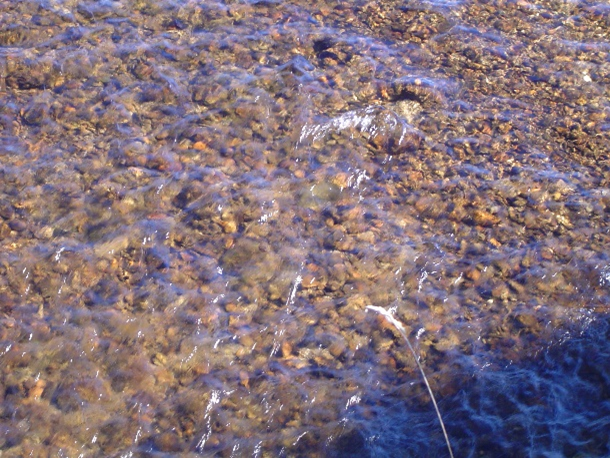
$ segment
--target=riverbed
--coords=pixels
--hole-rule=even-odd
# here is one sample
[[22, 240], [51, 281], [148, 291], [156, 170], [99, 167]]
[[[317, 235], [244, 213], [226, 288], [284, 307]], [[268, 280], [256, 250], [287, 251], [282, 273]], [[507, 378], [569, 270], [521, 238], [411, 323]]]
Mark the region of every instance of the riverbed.
[[610, 7], [590, 0], [338, 1], [33, 0], [0, 2], [0, 449], [3, 457], [32, 456], [411, 457], [449, 456], [442, 430], [414, 357], [396, 327], [366, 306], [384, 307], [403, 324], [435, 396], [455, 457], [600, 457], [610, 455], [610, 253], [610, 57]]

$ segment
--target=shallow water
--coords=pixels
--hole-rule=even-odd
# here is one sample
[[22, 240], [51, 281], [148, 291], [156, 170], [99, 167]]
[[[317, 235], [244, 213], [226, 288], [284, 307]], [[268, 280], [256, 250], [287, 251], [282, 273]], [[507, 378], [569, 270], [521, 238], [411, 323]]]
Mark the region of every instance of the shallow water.
[[609, 234], [609, 7], [592, 1], [336, 2], [224, 1], [0, 1], [0, 450], [4, 456], [164, 456], [177, 453], [194, 456], [448, 456], [440, 426], [417, 367], [399, 333], [381, 317], [365, 310], [368, 304], [391, 309], [406, 328], [434, 391], [456, 456], [606, 456], [610, 454]]

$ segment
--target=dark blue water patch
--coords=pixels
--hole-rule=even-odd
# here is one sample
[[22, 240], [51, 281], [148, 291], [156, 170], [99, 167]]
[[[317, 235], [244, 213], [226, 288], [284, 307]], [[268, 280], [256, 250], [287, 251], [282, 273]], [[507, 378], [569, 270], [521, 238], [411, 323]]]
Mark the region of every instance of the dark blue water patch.
[[[604, 317], [581, 335], [551, 347], [537, 358], [514, 363], [508, 362], [504, 368], [458, 369], [454, 379], [460, 379], [461, 387], [457, 393], [444, 397], [437, 395], [455, 457], [601, 457], [610, 455], [610, 319]], [[344, 434], [361, 436], [366, 457], [434, 457], [449, 456], [438, 420], [418, 381], [415, 381], [376, 400], [373, 405], [367, 405], [366, 395], [356, 409], [352, 409], [346, 424], [352, 427]], [[345, 442], [335, 441], [332, 450], [333, 456], [352, 456]]]

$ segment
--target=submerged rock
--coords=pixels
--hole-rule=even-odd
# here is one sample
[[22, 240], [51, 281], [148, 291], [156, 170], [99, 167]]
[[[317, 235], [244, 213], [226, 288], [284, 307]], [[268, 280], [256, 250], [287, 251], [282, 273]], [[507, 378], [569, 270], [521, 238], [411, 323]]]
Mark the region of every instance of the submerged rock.
[[331, 119], [327, 122], [314, 124], [306, 124], [302, 129], [298, 144], [303, 145], [311, 144], [315, 145], [320, 143], [332, 136], [339, 136], [350, 139], [361, 138], [367, 141], [372, 150], [379, 153], [398, 154], [413, 152], [419, 148], [424, 139], [423, 134], [407, 122], [393, 110], [380, 106], [370, 106], [362, 109], [350, 111]]

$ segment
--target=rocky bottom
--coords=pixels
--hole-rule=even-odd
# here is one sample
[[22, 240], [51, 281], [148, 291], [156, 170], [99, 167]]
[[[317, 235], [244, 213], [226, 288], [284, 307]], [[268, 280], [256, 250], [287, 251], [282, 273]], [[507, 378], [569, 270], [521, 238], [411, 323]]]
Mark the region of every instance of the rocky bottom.
[[0, 451], [3, 456], [169, 456], [442, 456], [448, 453], [428, 392], [404, 339], [386, 319], [366, 310], [369, 305], [388, 308], [404, 326], [436, 397], [456, 456], [608, 456], [608, 321], [610, 188], [608, 184], [609, 113], [608, 8], [591, 1], [354, 2], [197, 1], [147, 0], [30, 2], [0, 1]]

